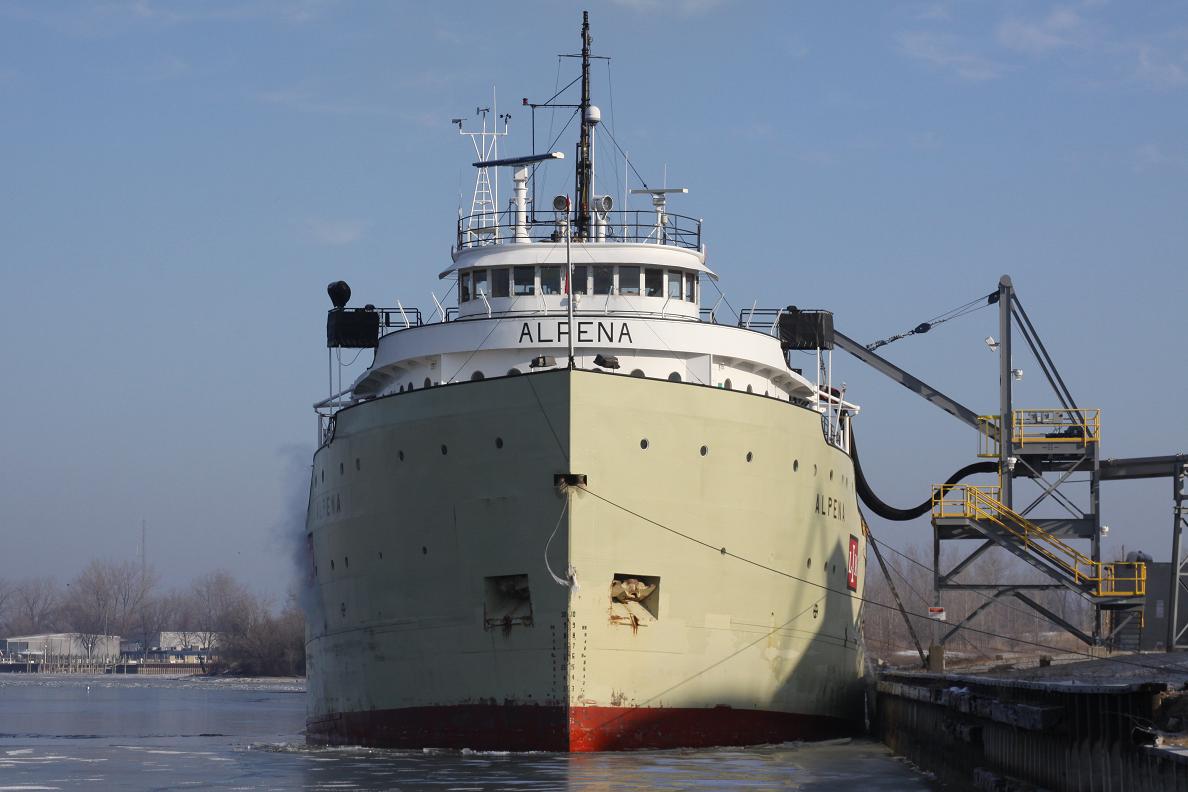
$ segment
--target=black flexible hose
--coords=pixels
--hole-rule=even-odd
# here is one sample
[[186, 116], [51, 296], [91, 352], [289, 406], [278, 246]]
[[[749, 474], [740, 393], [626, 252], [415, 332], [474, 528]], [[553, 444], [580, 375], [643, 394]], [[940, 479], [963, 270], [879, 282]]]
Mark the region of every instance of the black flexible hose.
[[[864, 475], [859, 459], [858, 450], [851, 422], [850, 427], [850, 443], [858, 493], [862, 500], [875, 514], [892, 521], [908, 521], [928, 513], [933, 505], [931, 497], [918, 506], [907, 509], [896, 508], [885, 503], [873, 492]], [[965, 466], [949, 477], [945, 484], [952, 485], [971, 475], [979, 473], [990, 473], [998, 471], [998, 463], [989, 461], [984, 461]]]

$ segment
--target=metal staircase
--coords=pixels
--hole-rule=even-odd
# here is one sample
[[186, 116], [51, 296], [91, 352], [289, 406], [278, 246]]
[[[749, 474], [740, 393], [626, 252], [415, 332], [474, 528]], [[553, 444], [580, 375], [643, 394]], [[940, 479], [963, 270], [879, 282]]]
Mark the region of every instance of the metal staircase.
[[975, 534], [993, 542], [1056, 581], [1082, 594], [1101, 606], [1121, 605], [1146, 594], [1146, 568], [1143, 562], [1105, 562], [1091, 558], [998, 501], [999, 488], [957, 484], [934, 487], [932, 518], [937, 532], [959, 530], [967, 536]]

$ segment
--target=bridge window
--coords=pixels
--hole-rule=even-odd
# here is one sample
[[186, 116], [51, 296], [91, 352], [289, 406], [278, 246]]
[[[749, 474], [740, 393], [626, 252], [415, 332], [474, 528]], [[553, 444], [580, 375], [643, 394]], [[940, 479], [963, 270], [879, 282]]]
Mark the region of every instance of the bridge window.
[[682, 275], [680, 271], [669, 270], [667, 273], [667, 298], [679, 300], [683, 297], [681, 289], [682, 283]]
[[466, 272], [459, 275], [458, 283], [459, 293], [459, 302], [466, 302], [470, 300], [471, 288], [471, 272]]
[[593, 269], [593, 280], [594, 294], [599, 295], [607, 295], [611, 294], [613, 286], [613, 268], [609, 266], [595, 266]]
[[640, 294], [640, 267], [636, 266], [620, 266], [618, 269], [619, 283], [619, 295], [636, 296]]
[[492, 289], [491, 294], [493, 298], [509, 297], [509, 272], [508, 268], [500, 268], [491, 270]]
[[561, 293], [561, 267], [557, 266], [547, 266], [540, 269], [540, 286], [542, 295], [556, 295]]
[[513, 268], [513, 292], [514, 296], [530, 296], [535, 294], [535, 268], [530, 266], [518, 266]]
[[696, 275], [693, 273], [686, 273], [684, 277], [685, 279], [685, 300], [691, 302], [696, 302], [696, 297], [695, 293], [696, 289]]
[[473, 271], [473, 282], [472, 295], [473, 299], [478, 299], [491, 296], [488, 281], [488, 273], [486, 269], [478, 269]]
[[588, 268], [585, 266], [575, 266], [573, 269], [573, 282], [572, 293], [577, 294], [588, 294], [588, 280], [587, 282]]
[[663, 270], [657, 269], [646, 269], [644, 276], [644, 296], [653, 297], [663, 297], [663, 281], [664, 275]]

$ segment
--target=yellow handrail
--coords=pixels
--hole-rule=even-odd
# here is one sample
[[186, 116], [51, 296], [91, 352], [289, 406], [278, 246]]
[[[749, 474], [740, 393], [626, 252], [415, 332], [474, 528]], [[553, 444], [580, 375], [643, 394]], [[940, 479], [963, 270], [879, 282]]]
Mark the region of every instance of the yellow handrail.
[[1015, 410], [1012, 414], [1012, 441], [1019, 446], [1031, 443], [1065, 443], [1086, 444], [1100, 441], [1100, 409], [1075, 409], [1051, 408], [1049, 409], [1025, 409]]
[[959, 518], [989, 521], [1008, 532], [1022, 543], [1024, 547], [1069, 574], [1077, 584], [1093, 584], [1092, 592], [1097, 596], [1145, 596], [1146, 570], [1144, 562], [1105, 562], [1095, 561], [999, 502], [1000, 488], [996, 486], [981, 487], [963, 484], [939, 485], [933, 489], [933, 518]]

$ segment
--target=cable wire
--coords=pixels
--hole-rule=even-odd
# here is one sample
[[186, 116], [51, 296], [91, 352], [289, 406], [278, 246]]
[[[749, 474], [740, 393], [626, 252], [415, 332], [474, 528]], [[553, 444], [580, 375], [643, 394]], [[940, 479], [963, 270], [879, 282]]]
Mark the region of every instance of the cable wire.
[[867, 351], [873, 351], [903, 338], [927, 332], [938, 325], [969, 314], [994, 304], [991, 300], [997, 296], [997, 291], [988, 295], [976, 298], [962, 305], [938, 315], [927, 321], [921, 323], [912, 329], [866, 345]]
[[[658, 528], [727, 557], [786, 578], [877, 607], [889, 610], [899, 610], [894, 606], [864, 597], [853, 592], [836, 589], [732, 552], [725, 547], [717, 547], [709, 543], [652, 519], [614, 501], [586, 487], [581, 490], [609, 505]], [[1101, 660], [1142, 669], [1169, 673], [1184, 674], [1185, 668], [1156, 665], [1109, 657], [1099, 658], [1086, 651], [1064, 648], [968, 626], [963, 626], [964, 630], [1056, 652], [1079, 655], [1088, 659]], [[908, 615], [923, 619], [928, 617], [924, 614], [904, 610]]]

